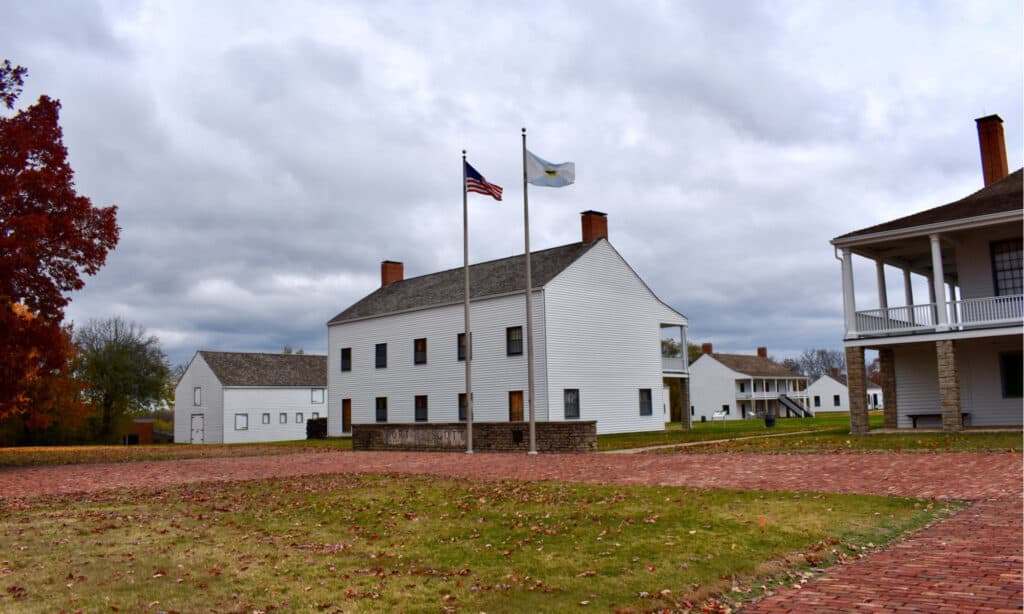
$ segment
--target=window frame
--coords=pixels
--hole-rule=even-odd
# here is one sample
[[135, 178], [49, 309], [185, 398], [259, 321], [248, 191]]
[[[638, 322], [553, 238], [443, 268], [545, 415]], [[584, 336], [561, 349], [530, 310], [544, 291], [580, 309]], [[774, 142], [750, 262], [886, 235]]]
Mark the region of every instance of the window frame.
[[[1014, 238], [990, 242], [990, 264], [992, 272], [993, 292], [994, 296], [1013, 296], [1024, 292], [1024, 282], [1021, 264], [1024, 241], [1020, 238]], [[1007, 255], [1007, 263], [997, 262], [997, 256]], [[1001, 279], [1000, 273], [1008, 273], [1010, 277]], [[1010, 287], [1005, 287], [1000, 281], [1009, 281]], [[997, 251], [1008, 246], [1012, 248]]]
[[261, 416], [261, 424], [265, 425], [269, 425], [270, 423], [270, 413], [268, 412], [264, 412]]
[[834, 407], [840, 407], [841, 403], [841, 395], [837, 394], [833, 395], [833, 401]]
[[[234, 431], [247, 431], [249, 427], [248, 426], [248, 413], [234, 413]], [[240, 418], [244, 419], [242, 427], [239, 424], [239, 420]]]
[[639, 416], [653, 416], [653, 398], [652, 389], [648, 388], [639, 389]]
[[279, 415], [279, 424], [288, 424], [287, 413], [288, 412], [280, 412]]
[[506, 327], [506, 356], [519, 356], [523, 355], [524, 344], [523, 335], [523, 326]]
[[577, 420], [581, 418], [580, 399], [580, 389], [563, 389], [563, 407], [564, 419], [569, 420]]
[[[325, 401], [325, 390], [322, 388], [311, 388], [311, 404], [323, 404]], [[318, 397], [317, 392], [319, 392], [319, 400], [317, 400]]]
[[[413, 364], [416, 365], [427, 364], [427, 337], [422, 338], [417, 338], [413, 340]], [[420, 345], [422, 345], [422, 349], [420, 349]]]
[[472, 356], [472, 349], [471, 340], [472, 336], [470, 332], [470, 342], [467, 347], [466, 340], [466, 333], [457, 333], [457, 361], [465, 361], [468, 353], [471, 360]]
[[340, 348], [340, 372], [350, 372], [352, 369], [352, 347]]
[[375, 422], [382, 423], [387, 423], [387, 396], [384, 397], [375, 397]]
[[302, 424], [305, 422], [304, 413], [302, 412], [295, 412], [295, 423], [298, 424]]
[[429, 422], [428, 395], [414, 395], [414, 422]]
[[311, 415], [310, 420], [313, 420], [321, 418], [320, 417], [319, 412], [311, 412]]
[[820, 395], [814, 395], [813, 399], [814, 407], [816, 408], [820, 408], [821, 406], [821, 399]]
[[202, 387], [198, 386], [194, 388], [193, 406], [199, 407], [202, 406]]
[[466, 393], [458, 393], [457, 400], [457, 418], [459, 422], [466, 422], [467, 416], [468, 406], [466, 402]]
[[387, 343], [379, 343], [375, 345], [375, 368], [380, 369], [387, 368]]

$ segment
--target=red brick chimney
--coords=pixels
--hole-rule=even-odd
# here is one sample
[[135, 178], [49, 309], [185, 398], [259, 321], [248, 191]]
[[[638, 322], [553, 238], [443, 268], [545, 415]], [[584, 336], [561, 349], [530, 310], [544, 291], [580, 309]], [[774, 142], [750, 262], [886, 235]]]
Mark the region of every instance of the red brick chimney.
[[976, 119], [984, 181], [986, 186], [1002, 179], [1009, 174], [1003, 126], [999, 115], [995, 114]]
[[762, 358], [766, 358], [768, 357], [767, 348], [765, 347], [758, 347], [757, 350], [757, 356]]
[[386, 260], [381, 262], [381, 287], [384, 287], [394, 282], [404, 280], [404, 266], [402, 262]]
[[840, 376], [840, 369], [838, 368], [831, 368], [831, 375], [833, 378], [838, 380]]
[[702, 354], [712, 354], [713, 352], [713, 347], [712, 343], [703, 343], [701, 347], [701, 350]]
[[600, 238], [608, 239], [607, 214], [592, 210], [588, 210], [581, 213], [582, 233], [582, 242], [588, 243]]

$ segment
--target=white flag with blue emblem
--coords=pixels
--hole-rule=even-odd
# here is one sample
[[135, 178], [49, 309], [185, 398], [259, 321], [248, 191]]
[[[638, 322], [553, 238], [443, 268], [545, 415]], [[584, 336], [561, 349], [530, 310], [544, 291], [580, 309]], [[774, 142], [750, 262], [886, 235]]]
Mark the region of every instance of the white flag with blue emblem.
[[572, 161], [558, 164], [553, 164], [527, 151], [526, 166], [527, 182], [534, 185], [550, 187], [562, 187], [574, 183], [575, 177], [575, 165]]

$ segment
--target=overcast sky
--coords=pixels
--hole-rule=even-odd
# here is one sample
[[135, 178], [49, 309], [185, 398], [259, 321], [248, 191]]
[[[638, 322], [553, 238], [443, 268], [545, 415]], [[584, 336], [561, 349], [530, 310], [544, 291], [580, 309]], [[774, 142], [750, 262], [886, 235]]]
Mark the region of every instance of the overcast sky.
[[[1005, 121], [1010, 170], [1022, 166], [1024, 45], [1021, 2], [582, 2], [116, 2], [8, 0], [0, 24], [3, 55], [30, 70], [21, 107], [45, 93], [63, 102], [62, 123], [79, 191], [100, 206], [117, 204], [122, 239], [102, 270], [74, 295], [67, 316], [76, 322], [116, 315], [138, 322], [160, 338], [172, 363], [186, 362], [197, 349], [278, 351], [286, 344], [312, 352], [326, 352], [326, 321], [379, 286], [379, 261], [403, 260], [407, 277], [462, 265], [460, 150], [487, 179], [504, 187], [504, 202], [470, 195], [471, 261], [522, 253], [521, 127], [527, 127], [530, 150], [553, 162], [575, 161], [578, 183], [564, 189], [531, 189], [531, 246], [538, 249], [579, 241], [582, 210], [608, 212], [610, 241], [664, 301], [688, 316], [690, 341], [712, 341], [718, 351], [752, 352], [763, 344], [778, 359], [811, 347], [842, 347], [841, 272], [828, 240], [841, 234], [959, 198], [983, 186], [974, 118], [997, 112]], [[864, 260], [856, 268], [858, 305], [876, 306], [873, 266]]]

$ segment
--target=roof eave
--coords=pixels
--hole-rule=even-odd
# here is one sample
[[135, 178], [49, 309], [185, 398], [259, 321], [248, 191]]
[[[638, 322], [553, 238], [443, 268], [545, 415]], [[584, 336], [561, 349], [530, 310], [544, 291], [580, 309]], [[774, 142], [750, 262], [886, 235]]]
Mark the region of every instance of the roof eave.
[[935, 223], [864, 234], [845, 235], [832, 239], [830, 243], [837, 248], [849, 248], [878, 242], [960, 230], [965, 230], [1016, 221], [1024, 217], [1024, 209], [1020, 209]]

